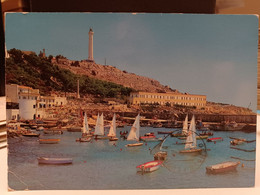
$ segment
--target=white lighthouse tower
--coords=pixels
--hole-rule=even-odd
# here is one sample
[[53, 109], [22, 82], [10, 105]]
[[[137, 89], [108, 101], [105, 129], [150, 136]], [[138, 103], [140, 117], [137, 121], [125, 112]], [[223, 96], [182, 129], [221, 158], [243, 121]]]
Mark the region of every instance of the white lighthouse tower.
[[92, 29], [91, 27], [88, 34], [89, 34], [89, 41], [88, 56], [88, 61], [92, 61], [93, 62], [94, 61], [93, 54], [93, 37], [94, 33]]

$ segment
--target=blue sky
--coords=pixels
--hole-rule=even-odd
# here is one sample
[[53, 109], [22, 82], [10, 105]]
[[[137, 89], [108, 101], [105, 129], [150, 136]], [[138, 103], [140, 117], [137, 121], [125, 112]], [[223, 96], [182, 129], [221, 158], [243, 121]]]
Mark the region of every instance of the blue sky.
[[150, 77], [159, 81], [164, 85], [167, 85], [182, 92], [207, 95], [207, 100], [212, 101], [233, 104], [239, 106], [248, 107], [251, 101], [251, 109], [256, 110], [257, 78], [257, 53], [258, 17], [251, 15], [203, 15], [181, 14], [115, 14], [93, 13], [11, 13], [6, 15], [6, 43], [7, 49], [15, 48], [39, 53], [45, 47], [47, 55], [63, 55], [72, 60], [88, 59], [88, 31], [91, 26], [94, 32], [94, 59], [96, 63], [103, 64], [112, 65], [120, 69], [140, 75]]

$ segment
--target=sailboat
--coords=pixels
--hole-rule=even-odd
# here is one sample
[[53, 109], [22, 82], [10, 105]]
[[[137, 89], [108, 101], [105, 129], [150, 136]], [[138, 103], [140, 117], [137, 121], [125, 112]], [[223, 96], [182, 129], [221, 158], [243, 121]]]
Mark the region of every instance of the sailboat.
[[187, 114], [183, 123], [183, 125], [182, 132], [180, 133], [173, 134], [170, 136], [175, 137], [186, 137], [187, 136], [188, 128], [188, 116]]
[[196, 138], [196, 129], [195, 118], [193, 114], [192, 120], [191, 120], [189, 129], [187, 139], [186, 137], [185, 149], [178, 152], [183, 153], [198, 153], [202, 152], [202, 149], [198, 149], [197, 147]]
[[104, 125], [103, 112], [99, 117], [99, 112], [98, 114], [96, 124], [94, 133], [95, 139], [109, 139], [109, 137], [104, 137]]
[[[137, 115], [139, 116], [137, 116], [133, 125], [127, 138], [127, 142], [128, 141], [134, 140], [139, 141], [139, 137], [140, 125], [140, 114]], [[126, 147], [130, 147], [139, 146], [143, 145], [143, 143], [137, 142], [138, 143], [128, 144], [127, 143]]]
[[91, 141], [91, 136], [94, 136], [90, 134], [89, 125], [88, 126], [87, 116], [85, 112], [84, 116], [83, 125], [82, 131], [82, 135], [81, 138], [77, 139], [76, 141], [84, 142], [88, 142]]
[[109, 134], [108, 132], [108, 137], [110, 137], [109, 141], [117, 141], [118, 139], [116, 136], [116, 115], [114, 114], [110, 127]]
[[87, 114], [85, 112], [84, 117], [83, 124], [82, 133], [82, 137], [89, 137], [93, 136], [90, 132], [90, 128], [89, 127], [87, 118]]

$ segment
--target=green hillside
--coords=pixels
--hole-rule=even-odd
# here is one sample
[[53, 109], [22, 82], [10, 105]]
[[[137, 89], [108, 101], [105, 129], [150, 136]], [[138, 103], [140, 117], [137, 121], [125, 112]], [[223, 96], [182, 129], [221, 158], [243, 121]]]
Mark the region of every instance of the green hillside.
[[80, 86], [80, 94], [92, 94], [98, 97], [114, 97], [123, 99], [130, 94], [133, 89], [117, 84], [92, 78], [85, 76], [77, 75], [68, 70], [59, 67], [51, 63], [52, 56], [47, 57], [43, 57], [39, 56], [34, 53], [28, 55], [24, 53], [20, 50], [12, 49], [8, 51], [10, 58], [6, 58], [6, 84], [14, 84], [25, 85], [36, 89], [40, 89], [41, 94], [46, 95], [51, 91], [76, 92], [77, 88], [77, 81], [79, 78]]

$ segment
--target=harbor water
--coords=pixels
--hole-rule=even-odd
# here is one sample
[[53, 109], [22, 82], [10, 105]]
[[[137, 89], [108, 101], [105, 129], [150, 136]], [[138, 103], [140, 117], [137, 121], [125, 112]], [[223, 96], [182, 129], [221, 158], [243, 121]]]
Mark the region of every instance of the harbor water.
[[[81, 132], [69, 132], [65, 131], [63, 135], [45, 135], [41, 131], [41, 138], [59, 138], [62, 140], [57, 144], [39, 144], [38, 138], [28, 137], [9, 138], [8, 143], [8, 183], [10, 188], [16, 190], [105, 190], [128, 189], [175, 189], [198, 188], [222, 188], [253, 187], [255, 182], [255, 154], [254, 150], [256, 146], [256, 142], [246, 143], [233, 147], [248, 150], [246, 151], [230, 148], [230, 137], [244, 138], [248, 140], [255, 140], [256, 136], [255, 132], [251, 133], [238, 132], [214, 131], [213, 137], [222, 137], [224, 141], [214, 142], [210, 142], [198, 140], [197, 144], [208, 151], [199, 155], [181, 154], [178, 152], [184, 148], [183, 140], [168, 136], [160, 149], [168, 152], [167, 159], [159, 169], [155, 172], [142, 174], [136, 171], [136, 166], [154, 159], [153, 155], [160, 147], [155, 147], [159, 142], [144, 142], [144, 146], [134, 147], [124, 147], [130, 142], [120, 138], [115, 143], [108, 140], [93, 140], [90, 142], [76, 142], [75, 140], [81, 136]], [[206, 173], [206, 166], [223, 162], [225, 161], [239, 161], [241, 162], [236, 171], [214, 175]], [[44, 165], [38, 164], [37, 157], [68, 157], [73, 159], [73, 163], [68, 165]], [[140, 131], [140, 135], [149, 132], [154, 132], [157, 137], [164, 137], [163, 133], [158, 136], [157, 131], [171, 131], [174, 129], [145, 127], [141, 127]], [[116, 129], [119, 138], [119, 131], [130, 131], [130, 126]], [[230, 157], [240, 158], [245, 160], [238, 160]]]

